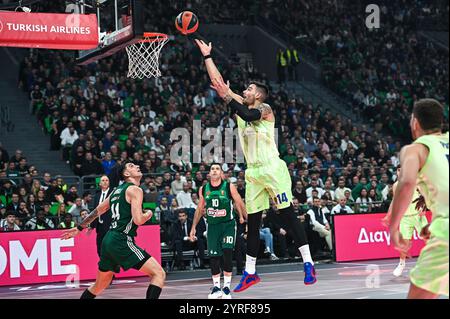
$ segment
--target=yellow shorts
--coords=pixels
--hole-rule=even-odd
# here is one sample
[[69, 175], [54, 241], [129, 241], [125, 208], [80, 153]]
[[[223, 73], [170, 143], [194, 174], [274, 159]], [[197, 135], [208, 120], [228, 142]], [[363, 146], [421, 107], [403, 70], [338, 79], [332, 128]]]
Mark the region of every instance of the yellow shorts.
[[292, 182], [286, 163], [279, 158], [275, 158], [270, 164], [259, 166], [250, 166], [245, 170], [246, 191], [245, 196], [246, 207], [248, 214], [256, 213], [270, 208], [269, 199], [272, 199], [279, 210], [290, 206], [292, 201]]
[[435, 294], [449, 296], [449, 245], [448, 241], [432, 236], [422, 250], [415, 266], [410, 273], [410, 281], [416, 286], [422, 289], [426, 290]]
[[418, 236], [419, 236], [421, 231], [428, 223], [426, 216], [421, 216], [418, 214], [410, 216], [404, 216], [401, 220], [399, 229], [401, 234], [403, 238], [407, 240], [411, 240], [413, 237], [414, 228], [416, 231]]

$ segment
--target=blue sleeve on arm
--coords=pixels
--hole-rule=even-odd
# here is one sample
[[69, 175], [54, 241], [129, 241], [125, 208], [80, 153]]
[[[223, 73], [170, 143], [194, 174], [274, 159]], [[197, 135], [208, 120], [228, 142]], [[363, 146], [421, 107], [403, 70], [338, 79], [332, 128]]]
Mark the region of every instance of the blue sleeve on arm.
[[234, 100], [232, 100], [229, 104], [229, 105], [233, 111], [235, 111], [237, 115], [243, 119], [244, 121], [249, 122], [260, 120], [262, 115], [261, 111], [260, 111], [256, 109], [250, 109], [247, 107]]

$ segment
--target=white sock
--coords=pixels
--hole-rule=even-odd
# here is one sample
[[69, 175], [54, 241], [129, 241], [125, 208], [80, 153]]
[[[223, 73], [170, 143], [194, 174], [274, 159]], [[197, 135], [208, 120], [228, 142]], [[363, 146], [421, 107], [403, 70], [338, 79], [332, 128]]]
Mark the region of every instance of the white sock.
[[220, 275], [216, 277], [212, 276], [214, 277], [212, 277], [215, 288], [216, 287], [220, 288]]
[[304, 245], [300, 247], [299, 250], [302, 256], [303, 262], [304, 263], [308, 262], [314, 265], [314, 263], [312, 259], [309, 247], [309, 245]]
[[232, 276], [225, 276], [224, 274], [224, 288], [226, 287], [230, 288]]
[[400, 259], [400, 260], [399, 264], [404, 265], [406, 264], [406, 259]]
[[255, 274], [256, 272], [256, 260], [257, 258], [246, 255], [246, 264], [245, 269], [248, 274]]

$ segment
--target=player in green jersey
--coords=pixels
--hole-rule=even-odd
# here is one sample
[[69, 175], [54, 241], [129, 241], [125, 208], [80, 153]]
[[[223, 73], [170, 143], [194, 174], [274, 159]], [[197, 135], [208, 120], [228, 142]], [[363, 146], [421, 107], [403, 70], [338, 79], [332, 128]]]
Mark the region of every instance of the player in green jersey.
[[[413, 196], [413, 202], [409, 206], [407, 211], [401, 220], [399, 228], [401, 234], [403, 239], [408, 246], [410, 245], [409, 240], [410, 242], [413, 238], [414, 229], [417, 233], [420, 236], [423, 228], [427, 226], [428, 222], [425, 215], [426, 211], [426, 207], [422, 207], [418, 202], [422, 199], [420, 194], [416, 189]], [[406, 265], [406, 259], [408, 254], [400, 251], [400, 260], [398, 266], [394, 269], [393, 274], [396, 278], [397, 277], [401, 276]], [[389, 225], [392, 213], [392, 202], [388, 211], [388, 212], [383, 220], [384, 225]], [[395, 193], [397, 187], [398, 181], [393, 184], [393, 193]], [[397, 176], [399, 176], [401, 171], [400, 164], [397, 168]]]
[[449, 133], [442, 134], [442, 126], [444, 118], [443, 107], [439, 102], [433, 99], [423, 99], [415, 102], [410, 123], [412, 135], [415, 141], [401, 150], [400, 159], [402, 168], [392, 205], [392, 215], [390, 227], [391, 237], [396, 248], [402, 252], [407, 252], [410, 245], [402, 237], [399, 231], [400, 221], [410, 205], [414, 191], [418, 187], [425, 200], [426, 205], [432, 213], [432, 220], [429, 226], [424, 229], [421, 235], [429, 239], [421, 252], [417, 262], [410, 274], [411, 283], [408, 298], [414, 299], [418, 298], [423, 299], [436, 298], [440, 295], [449, 295], [449, 163]]
[[125, 270], [132, 268], [141, 271], [152, 278], [146, 294], [147, 299], [158, 299], [165, 281], [165, 273], [160, 264], [144, 250], [136, 246], [134, 238], [138, 227], [148, 221], [153, 216], [151, 211], [142, 212], [143, 192], [139, 186], [142, 175], [139, 166], [127, 161], [114, 169], [116, 174], [123, 182], [120, 186], [116, 187], [107, 200], [98, 205], [82, 222], [78, 227], [63, 232], [62, 239], [68, 239], [76, 236], [93, 221], [107, 211], [111, 209], [112, 217], [111, 227], [103, 239], [101, 253], [96, 281], [92, 286], [85, 290], [80, 299], [93, 299], [109, 286], [114, 274], [119, 272], [121, 267]]
[[291, 189], [292, 183], [286, 163], [281, 159], [275, 142], [275, 117], [270, 106], [263, 102], [268, 98], [269, 92], [267, 87], [263, 84], [255, 82], [251, 83], [243, 93], [243, 97], [234, 93], [224, 81], [211, 57], [212, 45], [199, 40], [195, 40], [203, 55], [212, 86], [236, 114], [239, 139], [246, 160], [247, 168], [245, 172], [246, 186], [246, 207], [248, 214], [248, 232], [247, 243], [246, 268], [239, 284], [233, 291], [238, 292], [242, 291], [261, 281], [256, 272], [256, 258], [259, 246], [259, 230], [262, 219], [262, 212], [270, 207], [269, 200], [272, 199], [279, 210], [283, 226], [291, 236], [300, 252], [304, 263], [304, 285], [312, 285], [317, 281], [314, 266], [305, 231], [294, 211], [292, 203], [293, 198]]
[[[233, 201], [235, 203], [239, 216], [240, 223], [243, 224], [247, 215], [244, 203], [235, 186], [222, 178], [223, 172], [220, 164], [213, 163], [210, 168], [210, 181], [199, 189], [199, 202], [195, 213], [190, 235], [191, 239], [195, 241], [196, 227], [205, 212], [207, 223], [207, 245], [210, 258], [210, 267], [214, 285], [207, 299], [231, 299], [230, 287], [232, 276], [232, 254], [236, 239], [236, 225], [235, 214], [233, 208]], [[221, 262], [222, 256], [223, 258], [224, 285], [222, 290], [220, 284]]]

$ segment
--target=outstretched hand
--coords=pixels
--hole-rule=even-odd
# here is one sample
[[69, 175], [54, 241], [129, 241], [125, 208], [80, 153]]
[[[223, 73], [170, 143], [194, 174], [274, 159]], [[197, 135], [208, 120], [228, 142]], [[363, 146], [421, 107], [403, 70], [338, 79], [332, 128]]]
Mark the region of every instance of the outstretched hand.
[[210, 54], [212, 50], [212, 43], [206, 44], [203, 40], [195, 39], [196, 44], [197, 44], [200, 49], [203, 56], [205, 56], [210, 55]]
[[74, 228], [68, 229], [63, 231], [62, 236], [61, 234], [61, 239], [66, 240], [74, 237], [78, 235], [80, 231], [75, 227]]
[[226, 84], [222, 78], [214, 78], [213, 80], [212, 78], [212, 83], [211, 88], [212, 88], [217, 91], [218, 95], [222, 98], [224, 99], [229, 93], [230, 91], [230, 84], [228, 80]]

